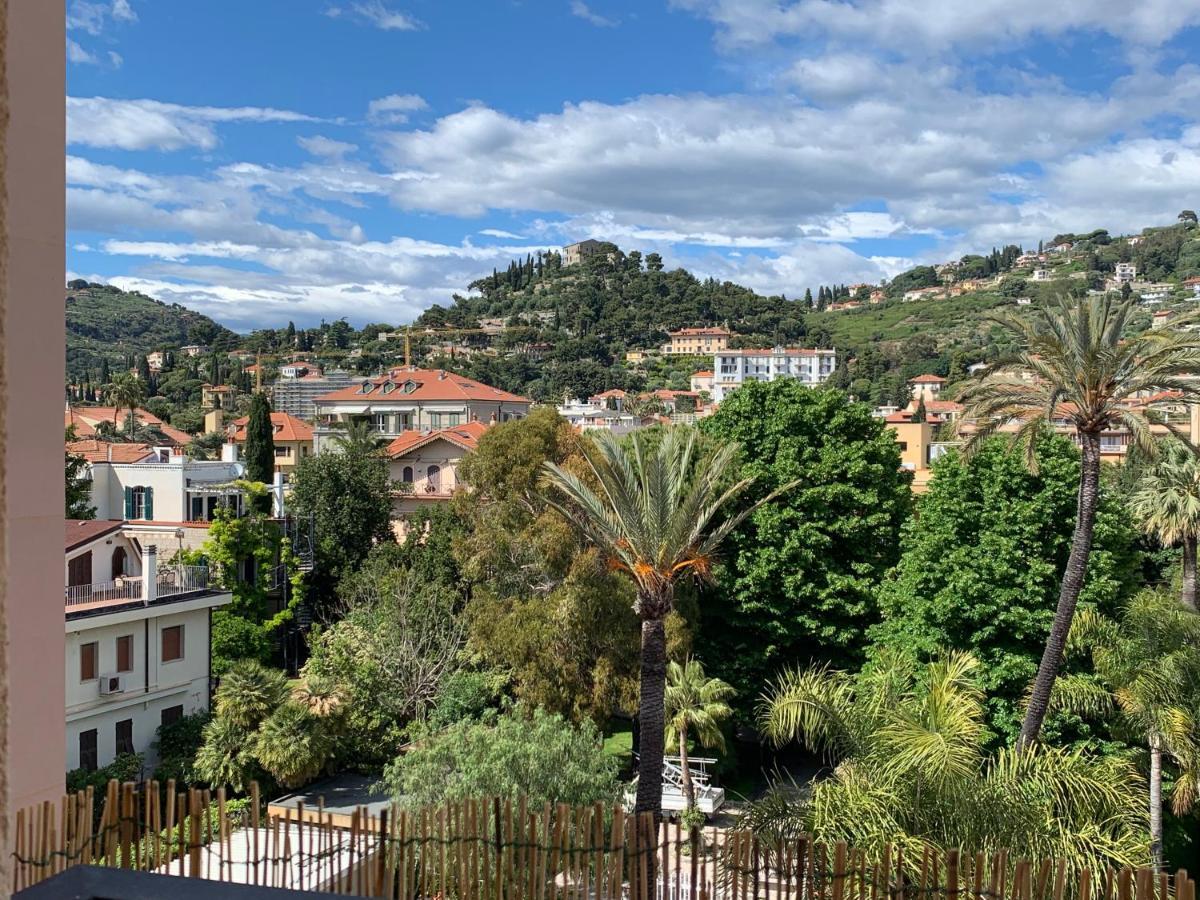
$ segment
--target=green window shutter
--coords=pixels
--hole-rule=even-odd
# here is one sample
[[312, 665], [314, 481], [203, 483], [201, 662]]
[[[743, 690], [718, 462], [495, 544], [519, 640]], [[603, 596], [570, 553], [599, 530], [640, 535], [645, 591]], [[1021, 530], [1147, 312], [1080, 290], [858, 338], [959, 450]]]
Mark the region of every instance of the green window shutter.
[[144, 515], [146, 520], [153, 520], [153, 487], [145, 487], [145, 497], [144, 504], [145, 508]]
[[134, 511], [133, 508], [133, 488], [127, 485], [124, 489], [124, 501], [125, 505], [124, 518], [127, 520], [132, 520]]

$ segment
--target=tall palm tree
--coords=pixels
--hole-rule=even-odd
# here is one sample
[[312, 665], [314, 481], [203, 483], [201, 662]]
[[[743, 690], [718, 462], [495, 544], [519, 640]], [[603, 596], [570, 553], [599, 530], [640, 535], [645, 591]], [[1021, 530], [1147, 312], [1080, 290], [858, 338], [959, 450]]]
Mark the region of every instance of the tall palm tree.
[[345, 424], [343, 433], [334, 438], [334, 443], [344, 452], [363, 456], [375, 455], [381, 452], [386, 440], [364, 419], [355, 419]]
[[1141, 523], [1144, 530], [1166, 545], [1182, 545], [1182, 600], [1194, 611], [1198, 609], [1197, 558], [1197, 543], [1200, 538], [1200, 459], [1194, 451], [1180, 440], [1162, 441], [1158, 458], [1138, 482], [1130, 500], [1131, 512]]
[[964, 847], [991, 852], [1006, 848], [1013, 856], [1063, 859], [1072, 871], [1141, 864], [1148, 858], [1145, 808], [1139, 801], [1143, 783], [1132, 765], [1120, 756], [1092, 756], [1083, 751], [1037, 745], [988, 753], [984, 697], [976, 678], [979, 663], [969, 654], [953, 653], [924, 666], [898, 653], [883, 656], [855, 675], [822, 667], [789, 671], [766, 691], [759, 706], [760, 732], [777, 745], [795, 740], [825, 755], [833, 768], [831, 776], [813, 781], [804, 797], [775, 787], [763, 801], [750, 804], [744, 822], [770, 845], [805, 832], [824, 842], [843, 841], [877, 855], [888, 843], [899, 846], [912, 867], [930, 844], [944, 851]]
[[131, 437], [136, 431], [136, 410], [145, 402], [147, 395], [146, 386], [141, 380], [129, 373], [121, 372], [113, 375], [111, 382], [104, 387], [105, 395], [114, 408], [114, 426], [115, 426], [118, 412], [123, 409], [128, 411], [126, 434]]
[[972, 429], [963, 451], [972, 453], [982, 441], [1012, 421], [1017, 423], [1014, 439], [1024, 445], [1030, 465], [1035, 465], [1034, 442], [1046, 419], [1067, 418], [1082, 452], [1076, 519], [1069, 557], [1062, 577], [1057, 608], [1025, 714], [1018, 745], [1024, 747], [1038, 739], [1086, 573], [1099, 497], [1101, 433], [1114, 428], [1127, 429], [1138, 449], [1151, 457], [1157, 454], [1150, 413], [1137, 403], [1140, 397], [1166, 390], [1182, 392], [1184, 402], [1200, 402], [1200, 385], [1186, 376], [1200, 370], [1200, 333], [1166, 329], [1125, 336], [1134, 301], [1108, 296], [1062, 299], [1054, 306], [1035, 307], [1027, 317], [1009, 315], [997, 319], [1024, 347], [1019, 352], [996, 363], [963, 389], [964, 423]]
[[683, 664], [672, 661], [668, 666], [664, 700], [665, 708], [667, 749], [678, 749], [682, 773], [682, 784], [688, 812], [695, 808], [695, 796], [689, 765], [687, 747], [689, 735], [694, 735], [702, 747], [724, 750], [725, 744], [721, 726], [734, 712], [726, 702], [736, 694], [732, 687], [719, 679], [706, 677], [701, 662], [688, 658]]
[[641, 622], [637, 811], [661, 815], [662, 770], [664, 750], [664, 694], [667, 663], [664, 621], [673, 608], [675, 585], [686, 576], [709, 579], [716, 552], [723, 539], [761, 504], [770, 501], [791, 484], [716, 524], [718, 514], [746, 491], [752, 480], [743, 478], [722, 489], [722, 480], [739, 449], [735, 443], [724, 444], [706, 457], [697, 459], [697, 434], [692, 428], [669, 429], [656, 450], [648, 451], [636, 432], [629, 451], [608, 431], [584, 445], [588, 480], [553, 463], [545, 463], [545, 484], [552, 496], [547, 500], [608, 558], [609, 562], [632, 580], [637, 595], [633, 608]]
[[1083, 714], [1116, 710], [1124, 726], [1149, 748], [1150, 853], [1155, 867], [1162, 868], [1162, 782], [1164, 755], [1170, 757], [1179, 769], [1171, 797], [1176, 814], [1184, 814], [1194, 807], [1200, 773], [1200, 737], [1197, 733], [1197, 718], [1200, 714], [1200, 615], [1166, 593], [1145, 591], [1128, 603], [1117, 620], [1108, 619], [1090, 608], [1079, 612], [1070, 636], [1070, 648], [1089, 651], [1097, 678], [1084, 675], [1063, 676], [1055, 686], [1054, 704]]

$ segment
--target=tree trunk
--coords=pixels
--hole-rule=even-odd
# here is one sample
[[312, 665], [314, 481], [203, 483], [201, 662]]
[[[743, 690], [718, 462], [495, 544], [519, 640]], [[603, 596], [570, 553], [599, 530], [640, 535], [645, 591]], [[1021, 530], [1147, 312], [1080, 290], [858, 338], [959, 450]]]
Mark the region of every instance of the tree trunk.
[[639, 720], [640, 739], [639, 745], [638, 781], [635, 809], [637, 813], [652, 812], [657, 820], [661, 818], [662, 777], [665, 731], [664, 693], [667, 662], [665, 630], [663, 618], [649, 618], [642, 621], [640, 675]]
[[1195, 612], [1198, 608], [1197, 575], [1197, 538], [1191, 534], [1184, 538], [1182, 549], [1182, 601]]
[[1038, 740], [1056, 678], [1061, 665], [1078, 598], [1086, 576], [1099, 493], [1100, 458], [1099, 437], [1093, 433], [1085, 432], [1080, 434], [1082, 455], [1080, 485], [1077, 497], [1077, 512], [1070, 554], [1062, 579], [1059, 598], [1051, 631], [1047, 641], [1030, 697], [1017, 746], [1022, 749]]
[[686, 808], [690, 812], [695, 806], [694, 788], [690, 772], [687, 749], [687, 727], [679, 727], [679, 751], [682, 774], [682, 786]]
[[1152, 735], [1150, 741], [1150, 779], [1149, 783], [1150, 805], [1150, 848], [1152, 863], [1156, 871], [1161, 871], [1163, 864], [1162, 805], [1162, 756], [1161, 743], [1156, 734]]

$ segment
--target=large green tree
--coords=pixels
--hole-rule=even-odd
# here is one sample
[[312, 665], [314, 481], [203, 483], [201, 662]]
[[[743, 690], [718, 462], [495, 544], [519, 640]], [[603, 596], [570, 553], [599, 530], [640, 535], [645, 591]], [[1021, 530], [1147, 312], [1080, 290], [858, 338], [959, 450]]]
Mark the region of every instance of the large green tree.
[[[1001, 440], [992, 440], [968, 460], [954, 452], [936, 462], [928, 493], [921, 500], [919, 515], [905, 523], [900, 542], [903, 557], [877, 593], [883, 621], [872, 630], [872, 656], [899, 651], [921, 660], [932, 659], [944, 646], [972, 651], [982, 664], [976, 676], [986, 691], [990, 727], [1007, 738], [1017, 737], [1025, 693], [1037, 670], [1037, 661], [1053, 621], [1059, 574], [1071, 549], [1080, 456], [1066, 439], [1044, 435], [1037, 444], [1037, 472], [1031, 470], [1020, 453]], [[1116, 496], [1102, 491], [1089, 563], [1089, 576], [1080, 600], [1109, 612], [1136, 589], [1139, 557], [1135, 549], [1136, 534]]]
[[246, 439], [243, 453], [246, 466], [246, 476], [249, 480], [269, 485], [273, 483], [275, 466], [274, 434], [271, 419], [271, 410], [269, 401], [264, 393], [256, 392], [252, 396], [246, 431]]
[[97, 511], [90, 501], [91, 493], [91, 480], [86, 477], [88, 465], [86, 458], [68, 452], [65, 456], [65, 517], [69, 519], [94, 519]]
[[1151, 427], [1151, 413], [1139, 399], [1163, 391], [1178, 391], [1184, 401], [1200, 402], [1200, 387], [1192, 377], [1200, 363], [1200, 333], [1189, 330], [1163, 329], [1130, 334], [1128, 324], [1136, 306], [1134, 300], [1107, 295], [1060, 299], [1058, 303], [1035, 306], [1031, 315], [1008, 314], [996, 320], [1014, 339], [1020, 351], [992, 365], [961, 392], [965, 420], [971, 431], [964, 449], [970, 454], [984, 440], [1012, 421], [1019, 423], [1013, 439], [1024, 446], [1031, 465], [1036, 461], [1034, 446], [1046, 419], [1066, 419], [1080, 447], [1082, 459], [1071, 552], [1064, 566], [1054, 622], [1047, 639], [1022, 726], [1021, 745], [1038, 740], [1063, 655], [1076, 605], [1085, 582], [1100, 493], [1100, 446], [1102, 433], [1115, 429], [1128, 430], [1137, 449], [1153, 459], [1158, 449]]
[[118, 372], [113, 376], [112, 381], [104, 386], [105, 399], [114, 406], [114, 426], [116, 426], [120, 411], [127, 410], [127, 421], [125, 431], [127, 439], [131, 439], [137, 430], [136, 411], [147, 399], [148, 394], [146, 383], [127, 372]]
[[653, 452], [644, 451], [638, 434], [634, 433], [630, 451], [610, 432], [602, 432], [582, 451], [588, 470], [580, 475], [553, 462], [545, 465], [547, 488], [554, 493], [551, 503], [586, 536], [612, 568], [628, 578], [636, 591], [633, 609], [641, 624], [640, 673], [638, 704], [639, 740], [636, 810], [661, 814], [662, 766], [664, 751], [664, 695], [668, 657], [666, 620], [674, 610], [676, 586], [690, 576], [710, 580], [718, 547], [747, 515], [792, 485], [782, 485], [753, 504], [720, 520], [720, 516], [745, 493], [751, 478], [721, 483], [739, 447], [731, 441], [704, 455], [697, 453], [698, 435], [693, 429], [677, 428], [669, 430]]
[[464, 720], [438, 733], [424, 736], [386, 768], [383, 781], [400, 803], [413, 808], [478, 797], [526, 797], [534, 809], [547, 802], [575, 805], [617, 801], [619, 790], [616, 758], [604, 753], [599, 732], [589, 720], [574, 724], [547, 711], [519, 706], [490, 720]]
[[1130, 510], [1147, 532], [1167, 546], [1178, 544], [1181, 548], [1182, 560], [1181, 596], [1184, 602], [1193, 610], [1197, 610], [1200, 587], [1197, 582], [1197, 545], [1200, 540], [1200, 460], [1193, 449], [1180, 440], [1172, 439], [1163, 443], [1158, 459], [1143, 473], [1130, 498]]
[[695, 807], [695, 796], [688, 755], [689, 738], [694, 738], [703, 747], [724, 750], [725, 744], [722, 728], [733, 712], [728, 703], [734, 696], [734, 690], [720, 679], [706, 677], [701, 662], [689, 658], [682, 663], [672, 661], [668, 666], [665, 696], [667, 749], [675, 749], [680, 757], [683, 791], [689, 814]]
[[864, 655], [867, 628], [877, 619], [875, 591], [884, 574], [899, 558], [899, 533], [911, 507], [910, 475], [901, 469], [899, 449], [893, 436], [865, 405], [853, 403], [838, 391], [812, 389], [792, 380], [746, 384], [733, 393], [701, 427], [711, 436], [740, 443], [742, 450], [733, 477], [753, 478], [749, 496], [757, 500], [790, 480], [799, 482], [777, 502], [761, 507], [730, 536], [727, 564], [718, 571], [718, 588], [707, 597], [703, 609], [703, 656], [711, 673], [732, 684], [741, 696], [755, 696], [763, 683], [783, 665], [812, 660], [857, 661]]
[[315, 532], [316, 559], [311, 581], [314, 586], [313, 601], [326, 605], [332, 603], [338, 581], [351, 572], [365, 559], [375, 544], [394, 540], [390, 522], [392, 502], [387, 460], [375, 454], [346, 450], [341, 452], [324, 452], [301, 459], [289, 498], [294, 511], [301, 516], [311, 516]]

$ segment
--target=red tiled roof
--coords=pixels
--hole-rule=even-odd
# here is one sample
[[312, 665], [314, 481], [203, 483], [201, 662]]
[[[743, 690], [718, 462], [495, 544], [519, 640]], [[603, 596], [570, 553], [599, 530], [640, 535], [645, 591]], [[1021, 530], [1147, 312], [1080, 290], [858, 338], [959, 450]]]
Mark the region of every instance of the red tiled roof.
[[132, 463], [140, 461], [155, 453], [150, 446], [140, 443], [127, 443], [105, 442], [90, 438], [66, 443], [65, 448], [67, 453], [83, 457], [91, 463], [101, 462]]
[[[284, 412], [272, 412], [270, 416], [274, 431], [274, 440], [286, 442], [311, 442], [313, 438], [313, 431], [311, 426], [302, 420]], [[244, 442], [246, 438], [246, 427], [250, 418], [247, 416], [231, 421], [233, 441]]]
[[909, 383], [943, 383], [947, 380], [942, 377], [931, 374], [925, 374], [909, 379]]
[[[413, 368], [400, 368], [393, 370], [387, 375], [369, 379], [361, 379], [346, 387], [317, 397], [314, 402], [360, 402], [365, 399], [374, 400], [387, 399], [393, 401], [412, 400], [421, 402], [438, 401], [508, 401], [528, 403], [528, 399], [443, 370], [432, 370]], [[398, 387], [409, 381], [415, 383], [415, 389], [408, 394], [395, 391], [384, 394], [377, 389], [390, 382]], [[373, 386], [369, 393], [361, 392], [364, 381]]]
[[732, 333], [723, 327], [687, 327], [669, 333], [671, 337], [684, 336], [704, 336], [708, 335], [717, 336], [728, 336]]
[[616, 398], [624, 398], [628, 395], [624, 390], [618, 389], [610, 389], [595, 395], [588, 399], [606, 399], [611, 397]]
[[[128, 411], [106, 406], [93, 406], [81, 407], [71, 406], [65, 410], [65, 427], [74, 425], [77, 438], [94, 437], [96, 424], [101, 421], [116, 422], [119, 431], [123, 426], [128, 415]], [[146, 410], [138, 408], [135, 413], [139, 423], [159, 431], [171, 442], [183, 447], [192, 441], [192, 435], [168, 425], [159, 418]]]
[[927, 412], [934, 413], [961, 412], [964, 410], [963, 404], [953, 401], [945, 400], [934, 400], [925, 402]]
[[415, 430], [403, 432], [387, 446], [387, 453], [390, 458], [399, 458], [419, 447], [440, 439], [446, 440], [468, 450], [472, 450], [477, 447], [480, 438], [489, 426], [480, 422], [472, 422], [462, 425], [425, 432]]
[[701, 370], [693, 373], [692, 377], [711, 377], [715, 374], [711, 371], [707, 370]]
[[122, 526], [123, 522], [119, 520], [89, 520], [65, 519], [65, 551], [69, 551], [118, 529]]

